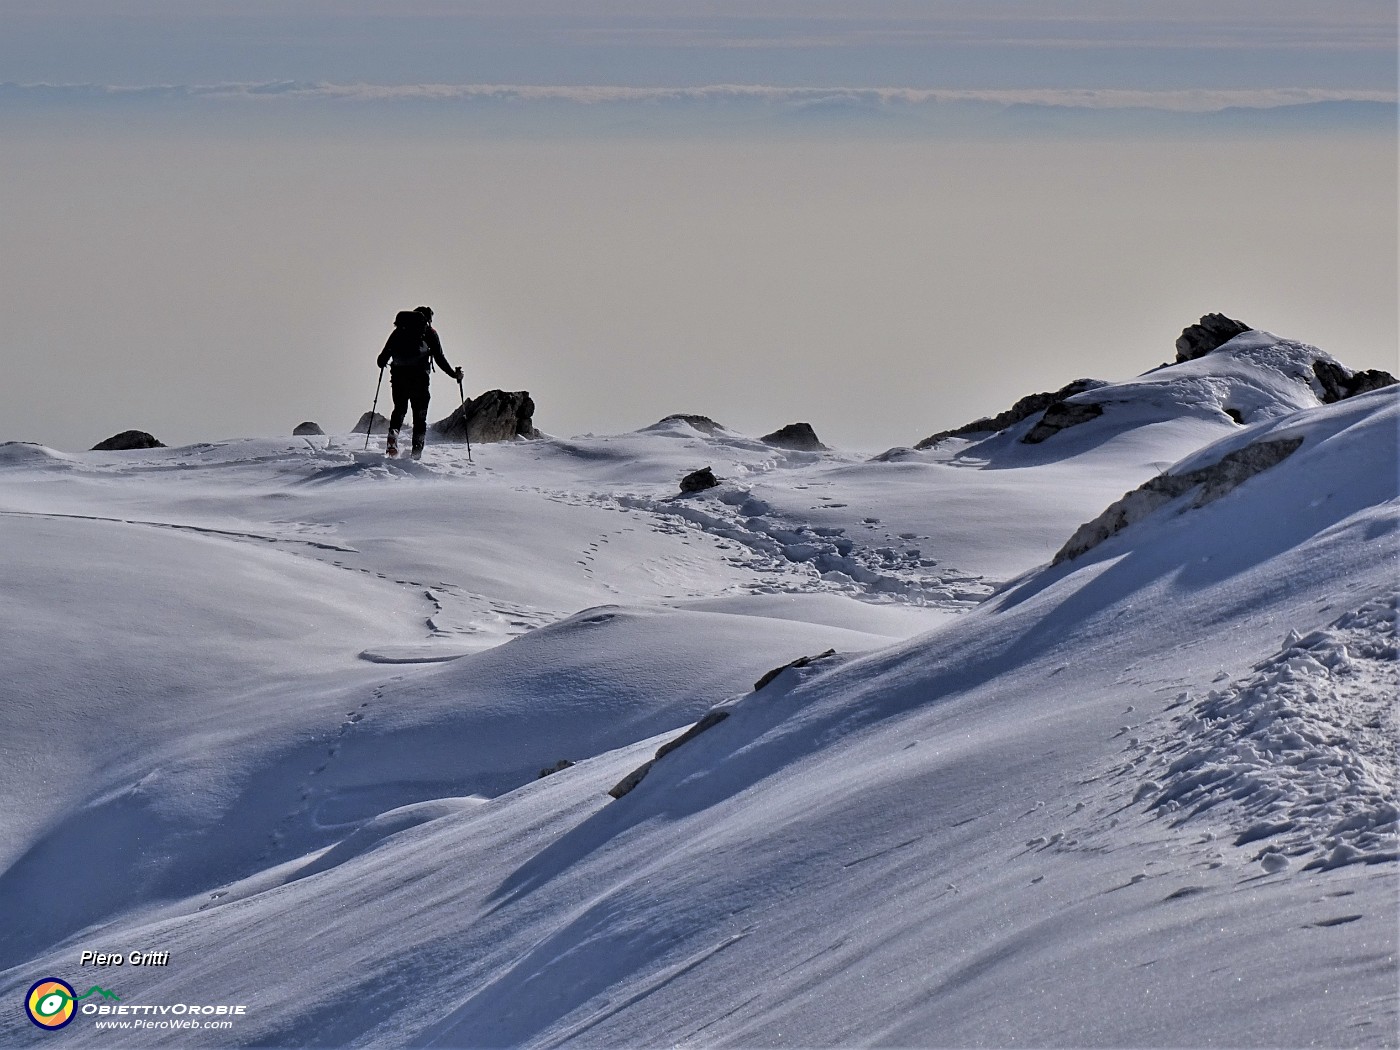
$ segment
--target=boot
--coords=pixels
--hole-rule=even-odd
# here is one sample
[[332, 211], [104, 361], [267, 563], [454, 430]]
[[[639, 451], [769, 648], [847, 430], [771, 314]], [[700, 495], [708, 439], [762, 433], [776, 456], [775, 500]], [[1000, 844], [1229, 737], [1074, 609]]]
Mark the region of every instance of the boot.
[[420, 460], [423, 451], [424, 445], [421, 440], [415, 440], [412, 445], [411, 455], [414, 461]]
[[393, 430], [388, 430], [386, 440], [386, 447], [385, 452], [387, 457], [397, 457], [398, 453], [398, 437], [397, 432]]

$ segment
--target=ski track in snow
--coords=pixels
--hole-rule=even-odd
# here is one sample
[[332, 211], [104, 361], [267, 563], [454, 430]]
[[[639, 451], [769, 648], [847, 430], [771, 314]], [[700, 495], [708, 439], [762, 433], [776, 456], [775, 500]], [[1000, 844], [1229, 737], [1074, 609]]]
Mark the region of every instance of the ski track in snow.
[[[297, 536], [277, 535], [223, 529], [182, 523], [91, 515], [5, 510], [0, 510], [0, 514], [21, 517], [35, 517], [112, 523], [184, 531], [236, 540], [253, 541], [275, 544], [282, 543], [301, 544], [314, 549], [343, 553], [358, 553], [355, 549], [326, 541], [302, 538]], [[276, 522], [301, 529], [319, 528], [312, 523]]]

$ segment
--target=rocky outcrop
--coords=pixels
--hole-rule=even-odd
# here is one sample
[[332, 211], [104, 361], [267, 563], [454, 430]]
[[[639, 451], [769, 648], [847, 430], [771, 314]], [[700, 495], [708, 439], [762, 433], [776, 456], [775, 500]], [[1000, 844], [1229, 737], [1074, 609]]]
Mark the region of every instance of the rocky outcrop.
[[615, 799], [620, 799], [634, 789], [652, 769], [655, 763], [677, 748], [689, 742], [702, 733], [710, 729], [729, 717], [730, 711], [717, 708], [709, 712], [682, 735], [664, 744], [655, 754], [654, 758], [630, 773], [607, 793]]
[[828, 448], [820, 441], [809, 423], [801, 422], [786, 425], [778, 430], [760, 438], [761, 441], [775, 447], [796, 451], [824, 451]]
[[1193, 360], [1209, 353], [1238, 335], [1253, 330], [1249, 325], [1219, 313], [1203, 315], [1198, 323], [1185, 328], [1176, 341], [1177, 363]]
[[706, 416], [694, 414], [671, 414], [660, 420], [651, 429], [676, 421], [683, 422], [702, 433], [713, 436], [726, 428]]
[[1099, 417], [1105, 412], [1101, 404], [1091, 402], [1079, 403], [1069, 401], [1057, 401], [1047, 408], [1042, 418], [1020, 441], [1026, 444], [1039, 444], [1061, 431]]
[[[657, 762], [673, 751], [722, 722], [730, 716], [733, 700], [711, 710], [683, 734], [662, 745], [655, 754], [654, 758], [631, 772], [610, 790], [609, 794], [615, 799], [619, 799], [633, 790], [647, 775]], [[835, 655], [835, 649], [828, 649], [822, 653], [801, 657], [766, 673], [755, 683], [753, 691], [757, 692], [777, 679], [783, 672], [792, 668], [800, 668]]]
[[128, 430], [115, 435], [93, 446], [94, 451], [147, 449], [167, 447], [152, 435], [146, 432], [135, 430]]
[[1384, 370], [1371, 369], [1353, 373], [1336, 362], [1320, 358], [1313, 362], [1313, 371], [1323, 391], [1321, 399], [1324, 403], [1331, 403], [1374, 390], [1397, 384], [1397, 378]]
[[800, 657], [788, 663], [775, 668], [767, 672], [756, 681], [753, 687], [753, 692], [758, 692], [771, 683], [786, 670], [805, 667], [816, 661], [828, 658], [835, 655], [835, 649], [830, 649], [818, 654]]
[[686, 475], [680, 482], [680, 492], [685, 493], [692, 493], [702, 491], [719, 486], [719, 482], [713, 472], [711, 467], [707, 466]]
[[1193, 508], [1201, 507], [1223, 496], [1250, 478], [1282, 461], [1301, 446], [1303, 439], [1299, 437], [1255, 442], [1227, 454], [1211, 466], [1180, 474], [1166, 474], [1154, 477], [1113, 504], [1092, 521], [1080, 526], [1054, 558], [1051, 564], [1059, 564], [1086, 552], [1128, 526], [1146, 517], [1161, 507], [1195, 489], [1199, 489], [1191, 504]]
[[297, 425], [292, 432], [292, 436], [322, 436], [326, 432], [316, 423], [311, 421], [307, 421]]
[[365, 412], [350, 432], [358, 434], [386, 434], [388, 427], [388, 419], [377, 412]]
[[474, 399], [468, 399], [447, 417], [431, 425], [430, 429], [439, 441], [470, 441], [476, 443], [508, 441], [518, 438], [535, 438], [540, 436], [533, 423], [535, 404], [527, 391], [514, 391], [490, 390]]
[[572, 760], [566, 759], [561, 759], [553, 765], [543, 768], [539, 771], [537, 779], [542, 779], [569, 768], [576, 764]]
[[1105, 381], [1081, 377], [1057, 391], [1031, 394], [1021, 398], [1010, 408], [992, 417], [985, 417], [951, 430], [941, 431], [918, 442], [914, 447], [921, 450], [926, 449], [946, 439], [976, 433], [996, 433], [1008, 428], [1053, 405], [1077, 394], [1106, 385]]

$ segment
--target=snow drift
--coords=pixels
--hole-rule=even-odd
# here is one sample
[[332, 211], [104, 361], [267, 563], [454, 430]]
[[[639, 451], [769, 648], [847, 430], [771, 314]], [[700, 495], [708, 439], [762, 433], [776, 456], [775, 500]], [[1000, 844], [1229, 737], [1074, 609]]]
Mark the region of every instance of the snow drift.
[[[248, 1007], [230, 1031], [102, 1030], [81, 1014], [71, 1033], [116, 1045], [612, 1046], [627, 1045], [1394, 1045], [1395, 1037], [1397, 398], [1390, 388], [1323, 405], [1308, 347], [1250, 331], [1200, 358], [1067, 397], [1102, 410], [1033, 444], [1022, 441], [1048, 413], [873, 461], [838, 451], [795, 451], [677, 417], [633, 434], [493, 445], [470, 464], [455, 446], [431, 446], [418, 468], [354, 457], [351, 446], [258, 441], [65, 457], [10, 451], [0, 509], [7, 547], [0, 614], [13, 644], [0, 653], [0, 776], [10, 805], [0, 826], [0, 899], [18, 903], [0, 933], [0, 993], [14, 1001], [40, 976], [91, 984], [80, 950], [168, 950], [170, 966], [102, 974], [124, 1003], [231, 1002]], [[1180, 479], [1092, 529], [1096, 541], [1050, 564], [1075, 530], [1156, 478]], [[0, 1041], [25, 1046], [49, 1039], [16, 1012], [0, 1018]], [[722, 484], [681, 497], [678, 478], [709, 463]], [[1250, 450], [1288, 448], [1260, 469]]]

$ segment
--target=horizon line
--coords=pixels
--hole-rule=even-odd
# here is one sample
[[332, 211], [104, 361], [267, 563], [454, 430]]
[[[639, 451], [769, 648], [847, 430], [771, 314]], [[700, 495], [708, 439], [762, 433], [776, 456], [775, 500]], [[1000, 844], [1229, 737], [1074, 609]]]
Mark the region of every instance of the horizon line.
[[557, 103], [586, 106], [681, 103], [745, 104], [902, 109], [968, 103], [1006, 107], [1023, 106], [1101, 111], [1146, 110], [1185, 114], [1209, 114], [1235, 109], [1265, 110], [1330, 103], [1398, 104], [1397, 91], [1295, 87], [1208, 89], [1063, 88], [987, 89], [889, 87], [797, 86], [721, 83], [697, 86], [551, 85], [474, 83], [389, 83], [274, 80], [132, 85], [0, 81], [0, 101], [57, 95], [71, 101], [136, 100], [204, 101], [380, 103], [406, 102], [465, 103]]

